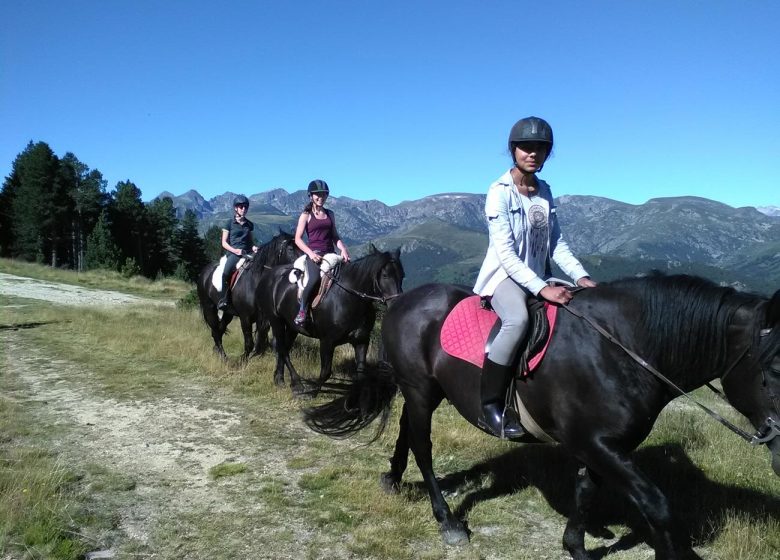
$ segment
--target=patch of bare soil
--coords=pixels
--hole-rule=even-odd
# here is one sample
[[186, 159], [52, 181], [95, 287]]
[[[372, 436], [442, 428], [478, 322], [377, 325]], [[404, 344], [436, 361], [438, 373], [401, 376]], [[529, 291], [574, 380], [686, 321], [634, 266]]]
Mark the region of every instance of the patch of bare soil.
[[167, 305], [172, 305], [172, 302], [162, 302], [158, 300], [152, 300], [114, 291], [100, 290], [71, 285], [0, 273], [0, 295], [3, 295], [42, 300], [64, 305], [85, 306], [110, 306], [119, 305], [148, 303]]

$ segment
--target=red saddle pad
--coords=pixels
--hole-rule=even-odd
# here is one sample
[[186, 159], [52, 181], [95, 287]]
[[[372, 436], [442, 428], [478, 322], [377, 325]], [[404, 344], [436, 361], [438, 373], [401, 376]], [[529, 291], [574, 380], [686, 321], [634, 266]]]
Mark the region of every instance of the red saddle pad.
[[[443, 350], [452, 356], [471, 363], [479, 368], [483, 367], [486, 343], [490, 332], [494, 325], [499, 319], [495, 311], [483, 309], [480, 304], [480, 297], [475, 295], [465, 298], [454, 307], [445, 320], [440, 333], [440, 342]], [[551, 327], [548, 338], [543, 349], [529, 361], [529, 371], [533, 371], [543, 357], [552, 337], [557, 313], [557, 306], [545, 304], [546, 314]]]

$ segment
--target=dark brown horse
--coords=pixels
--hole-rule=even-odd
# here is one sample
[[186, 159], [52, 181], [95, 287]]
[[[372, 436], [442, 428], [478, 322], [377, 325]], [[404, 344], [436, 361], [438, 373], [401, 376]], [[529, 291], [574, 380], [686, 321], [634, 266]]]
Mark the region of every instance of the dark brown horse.
[[[253, 355], [263, 354], [267, 347], [268, 322], [257, 314], [256, 301], [256, 288], [263, 274], [276, 265], [291, 263], [301, 254], [295, 245], [293, 236], [282, 231], [258, 249], [232, 289], [229, 307], [220, 315], [217, 308], [219, 293], [212, 283], [212, 275], [218, 264], [209, 264], [202, 270], [197, 283], [197, 288], [200, 305], [204, 319], [209, 327], [214, 341], [214, 351], [224, 359], [227, 357], [222, 344], [222, 339], [232, 318], [237, 315], [240, 321], [244, 340], [244, 352], [241, 358], [246, 359]], [[257, 325], [256, 336], [253, 336], [253, 325]]]
[[[613, 282], [577, 293], [570, 306], [572, 314], [560, 309], [553, 339], [543, 361], [531, 378], [518, 383], [518, 395], [539, 427], [581, 463], [574, 494], [575, 504], [564, 533], [563, 544], [575, 560], [589, 559], [584, 544], [586, 517], [595, 494], [602, 482], [625, 496], [638, 508], [650, 528], [650, 543], [659, 559], [696, 558], [687, 535], [680, 535], [666, 498], [656, 484], [636, 467], [630, 454], [648, 436], [661, 410], [679, 394], [672, 384], [687, 392], [719, 377], [729, 402], [757, 428], [756, 436], [741, 435], [754, 443], [766, 443], [772, 453], [774, 471], [780, 476], [780, 402], [780, 290], [770, 299], [741, 293], [689, 276], [656, 276]], [[305, 419], [312, 429], [336, 437], [347, 436], [367, 426], [377, 415], [385, 418], [398, 387], [404, 398], [399, 435], [389, 471], [381, 479], [387, 489], [397, 488], [406, 469], [408, 453], [411, 448], [428, 489], [435, 517], [447, 544], [466, 542], [467, 532], [461, 520], [455, 517], [444, 499], [432, 469], [430, 430], [432, 413], [446, 397], [468, 421], [477, 426], [480, 368], [445, 354], [438, 340], [445, 315], [471, 291], [450, 285], [426, 285], [406, 293], [393, 302], [384, 319], [382, 337], [390, 366], [367, 372], [331, 403], [307, 410]]]
[[299, 306], [297, 295], [298, 286], [287, 279], [291, 268], [284, 266], [273, 269], [261, 279], [257, 287], [258, 312], [270, 322], [274, 339], [277, 358], [274, 380], [277, 385], [284, 384], [284, 369], [286, 365], [289, 372], [291, 389], [295, 395], [317, 392], [307, 390], [290, 360], [289, 353], [298, 334], [319, 339], [321, 364], [318, 386], [326, 382], [331, 375], [334, 350], [339, 345], [350, 343], [354, 348], [358, 375], [364, 370], [369, 343], [376, 317], [375, 305], [401, 294], [404, 271], [400, 259], [400, 250], [389, 252], [380, 252], [372, 246], [370, 253], [364, 257], [341, 265], [328, 292], [316, 308], [312, 310], [306, 324], [301, 327], [296, 326], [293, 321]]

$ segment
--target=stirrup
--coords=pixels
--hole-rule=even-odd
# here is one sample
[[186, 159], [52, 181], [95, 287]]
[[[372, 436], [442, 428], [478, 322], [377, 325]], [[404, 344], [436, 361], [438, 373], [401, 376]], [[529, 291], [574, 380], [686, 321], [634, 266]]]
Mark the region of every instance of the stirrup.
[[501, 439], [516, 439], [521, 437], [527, 433], [514, 410], [510, 408], [501, 408], [499, 403], [493, 402], [482, 406], [481, 412], [477, 420], [477, 426], [492, 435]]

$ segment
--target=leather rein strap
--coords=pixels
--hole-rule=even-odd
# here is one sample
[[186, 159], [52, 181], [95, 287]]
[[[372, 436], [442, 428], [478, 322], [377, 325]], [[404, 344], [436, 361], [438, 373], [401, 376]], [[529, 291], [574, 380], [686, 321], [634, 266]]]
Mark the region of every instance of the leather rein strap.
[[[717, 413], [701, 403], [682, 389], [656, 369], [640, 356], [625, 346], [604, 328], [587, 315], [567, 304], [562, 306], [573, 315], [585, 321], [606, 339], [619, 347], [641, 366], [673, 389], [680, 395], [685, 397], [717, 421], [749, 443], [754, 445], [766, 443], [779, 434], [778, 425], [769, 419], [768, 424], [768, 433], [763, 433], [767, 430], [760, 430], [752, 436], [727, 420]], [[729, 373], [744, 357], [748, 351], [747, 346], [725, 373]]]

